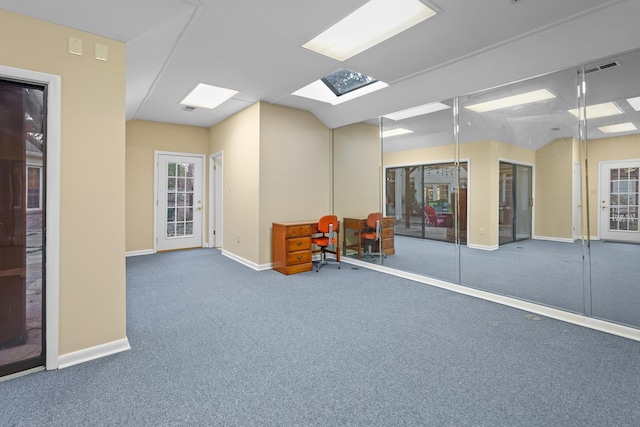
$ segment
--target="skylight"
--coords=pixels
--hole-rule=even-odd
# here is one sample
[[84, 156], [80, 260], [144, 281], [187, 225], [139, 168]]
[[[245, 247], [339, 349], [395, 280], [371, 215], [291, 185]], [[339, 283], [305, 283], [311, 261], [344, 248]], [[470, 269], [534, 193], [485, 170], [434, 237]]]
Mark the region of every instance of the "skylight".
[[325, 83], [329, 89], [333, 91], [336, 96], [341, 96], [345, 94], [377, 81], [376, 79], [360, 73], [343, 68], [340, 69], [321, 79]]
[[[625, 113], [613, 102], [605, 102], [607, 103], [596, 104], [586, 107], [586, 118], [591, 119], [605, 117], [622, 114]], [[573, 109], [568, 111], [573, 115], [579, 118], [579, 109]]]
[[202, 108], [213, 109], [220, 105], [238, 93], [238, 91], [219, 87], [202, 83], [198, 83], [198, 84], [180, 103], [180, 104], [192, 107], [200, 107]]
[[467, 106], [465, 108], [481, 113], [522, 105], [554, 98], [556, 96], [547, 89], [541, 89], [533, 91], [481, 103]]
[[437, 14], [436, 12], [419, 0], [371, 0], [361, 7], [325, 31], [306, 43], [303, 47], [339, 61], [343, 61]]
[[345, 69], [340, 69], [330, 75], [317, 80], [293, 93], [293, 95], [304, 97], [336, 105], [381, 89], [388, 86], [386, 83], [377, 80], [373, 78], [357, 72]]

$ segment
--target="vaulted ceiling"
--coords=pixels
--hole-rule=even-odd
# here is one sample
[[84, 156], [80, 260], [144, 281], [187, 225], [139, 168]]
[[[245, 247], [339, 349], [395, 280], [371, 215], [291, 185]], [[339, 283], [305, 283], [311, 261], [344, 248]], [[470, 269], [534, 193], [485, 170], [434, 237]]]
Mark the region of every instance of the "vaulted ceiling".
[[[138, 119], [210, 127], [259, 100], [311, 111], [330, 129], [366, 120], [391, 112], [587, 62], [608, 55], [640, 47], [640, 29], [636, 22], [640, 12], [640, 0], [427, 0], [439, 14], [343, 62], [328, 58], [300, 46], [366, 2], [362, 0], [327, 0], [320, 2], [288, 0], [94, 0], [0, 0], [0, 8], [125, 42], [127, 46], [127, 120]], [[386, 82], [390, 87], [336, 106], [295, 96], [290, 93], [340, 68], [349, 68]], [[234, 89], [240, 92], [218, 108], [185, 111], [179, 102], [198, 82]]]

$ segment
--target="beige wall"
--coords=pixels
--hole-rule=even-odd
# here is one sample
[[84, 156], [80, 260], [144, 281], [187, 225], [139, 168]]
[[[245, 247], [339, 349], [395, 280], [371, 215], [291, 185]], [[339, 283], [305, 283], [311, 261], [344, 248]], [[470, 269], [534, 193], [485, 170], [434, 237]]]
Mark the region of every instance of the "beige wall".
[[536, 185], [534, 202], [535, 206], [535, 235], [539, 237], [566, 239], [573, 239], [573, 166], [575, 141], [570, 137], [553, 141], [536, 151], [536, 172], [535, 181]]
[[[0, 64], [8, 66], [61, 76], [60, 244], [59, 307], [59, 355], [65, 354], [126, 338], [125, 274], [125, 45], [119, 42], [10, 13], [0, 9]], [[84, 56], [72, 55], [66, 52], [70, 35], [83, 40]], [[92, 59], [96, 42], [108, 46], [108, 62]]]
[[379, 211], [381, 206], [380, 197], [380, 141], [379, 126], [360, 123], [339, 128], [333, 130], [334, 168], [334, 212], [340, 218], [366, 218], [369, 213]]
[[214, 126], [209, 131], [209, 153], [223, 152], [223, 249], [237, 256], [258, 265], [259, 257], [259, 217], [260, 137], [260, 125], [261, 103], [257, 103]]
[[[136, 120], [126, 123], [126, 252], [153, 250], [154, 227], [154, 165], [155, 151], [164, 151], [181, 153], [208, 154], [209, 146], [208, 129], [204, 128], [146, 121]], [[207, 161], [204, 166], [206, 175]], [[206, 227], [206, 220], [202, 225]], [[205, 192], [207, 179], [205, 179]]]
[[260, 123], [259, 232], [259, 264], [267, 264], [271, 262], [271, 230], [273, 222], [319, 219], [323, 215], [331, 213], [331, 148], [330, 131], [311, 113], [301, 110], [279, 106], [262, 102], [261, 107]]

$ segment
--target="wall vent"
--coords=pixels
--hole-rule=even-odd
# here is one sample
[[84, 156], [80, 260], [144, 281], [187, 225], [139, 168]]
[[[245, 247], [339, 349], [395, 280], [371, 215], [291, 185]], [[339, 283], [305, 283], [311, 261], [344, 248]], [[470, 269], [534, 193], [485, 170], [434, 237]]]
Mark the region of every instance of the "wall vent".
[[620, 62], [618, 61], [612, 61], [586, 69], [585, 70], [585, 74], [604, 70], [606, 69], [615, 67], [620, 66]]
[[183, 109], [184, 111], [191, 112], [195, 110], [196, 108], [197, 107], [189, 106], [184, 106]]

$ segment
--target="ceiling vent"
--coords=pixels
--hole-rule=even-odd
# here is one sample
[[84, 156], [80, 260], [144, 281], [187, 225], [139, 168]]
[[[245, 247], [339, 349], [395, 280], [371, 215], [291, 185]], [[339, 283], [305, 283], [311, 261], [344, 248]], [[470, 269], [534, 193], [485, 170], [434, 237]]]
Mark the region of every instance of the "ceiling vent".
[[613, 61], [599, 65], [586, 69], [585, 70], [585, 74], [604, 70], [606, 69], [615, 67], [620, 66], [620, 62], [618, 61]]
[[196, 108], [197, 107], [189, 106], [184, 106], [183, 109], [184, 111], [191, 112], [195, 110]]

